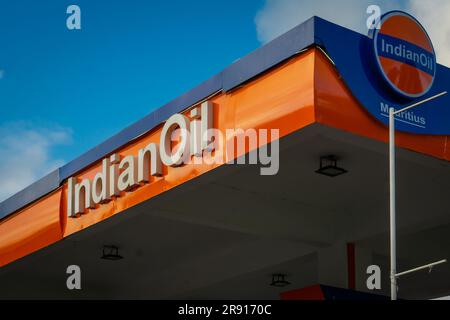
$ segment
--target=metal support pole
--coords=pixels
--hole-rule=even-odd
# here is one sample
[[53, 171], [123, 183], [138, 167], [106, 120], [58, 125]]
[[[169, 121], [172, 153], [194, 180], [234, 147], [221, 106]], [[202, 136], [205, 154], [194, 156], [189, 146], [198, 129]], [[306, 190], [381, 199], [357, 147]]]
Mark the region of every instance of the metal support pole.
[[401, 276], [405, 275], [422, 270], [428, 268], [431, 270], [434, 266], [442, 264], [447, 262], [447, 259], [444, 259], [442, 260], [418, 267], [405, 271], [399, 273], [395, 275], [397, 277], [395, 278], [399, 278]]
[[[396, 240], [396, 188], [395, 179], [396, 175], [395, 152], [395, 115], [403, 112], [418, 106], [442, 96], [447, 94], [447, 91], [445, 91], [415, 103], [402, 109], [395, 111], [394, 107], [389, 109], [389, 159], [390, 181], [390, 269], [391, 291], [391, 300], [397, 300], [397, 277], [404, 274], [404, 272], [399, 274], [396, 273], [397, 265]], [[423, 269], [423, 266], [407, 272], [408, 273]], [[430, 265], [440, 264], [446, 262], [443, 260]]]
[[396, 265], [397, 258], [396, 255], [396, 212], [395, 171], [395, 109], [390, 107], [389, 112], [389, 157], [390, 179], [390, 247], [390, 269], [391, 291], [391, 300], [397, 300], [397, 288]]

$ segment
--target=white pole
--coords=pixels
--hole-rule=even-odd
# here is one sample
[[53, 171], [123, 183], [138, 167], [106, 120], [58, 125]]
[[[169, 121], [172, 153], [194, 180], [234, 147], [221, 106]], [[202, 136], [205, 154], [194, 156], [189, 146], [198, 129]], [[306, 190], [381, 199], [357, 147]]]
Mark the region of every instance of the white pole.
[[[396, 174], [395, 159], [395, 115], [400, 113], [447, 94], [447, 90], [406, 107], [400, 110], [395, 111], [394, 107], [389, 109], [389, 158], [390, 180], [390, 268], [391, 290], [391, 300], [397, 300], [397, 277], [405, 273], [396, 274], [396, 270], [397, 266], [396, 265], [397, 260], [396, 251], [396, 191], [395, 178]], [[442, 263], [447, 261], [439, 261], [438, 264]]]
[[420, 101], [406, 107], [402, 109], [395, 111], [394, 114], [397, 114], [408, 110], [430, 101], [447, 94], [447, 91], [445, 91], [440, 93], [423, 100]]
[[431, 270], [431, 268], [437, 265], [442, 264], [448, 262], [446, 261], [448, 260], [444, 259], [442, 260], [418, 267], [396, 274], [396, 278], [398, 278], [401, 276], [412, 273], [418, 271], [428, 268], [430, 268], [430, 272]]
[[395, 116], [395, 109], [390, 107], [389, 112], [389, 157], [390, 179], [390, 269], [391, 291], [391, 300], [397, 300], [397, 288], [396, 265], [396, 201], [395, 197], [396, 193], [395, 188]]

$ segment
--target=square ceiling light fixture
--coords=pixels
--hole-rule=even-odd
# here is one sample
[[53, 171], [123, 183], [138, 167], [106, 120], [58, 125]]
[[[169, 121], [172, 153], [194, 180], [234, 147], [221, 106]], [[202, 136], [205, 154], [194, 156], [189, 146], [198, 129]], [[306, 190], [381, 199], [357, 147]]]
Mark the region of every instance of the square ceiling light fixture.
[[291, 283], [285, 280], [286, 274], [272, 274], [272, 281], [270, 284], [271, 286], [280, 287], [284, 287], [290, 284]]
[[101, 257], [101, 259], [110, 260], [114, 260], [112, 261], [124, 259], [123, 258], [121, 255], [119, 255], [118, 249], [119, 251], [118, 247], [110, 245], [108, 245], [103, 246], [103, 253]]
[[320, 157], [320, 168], [314, 172], [331, 177], [335, 177], [348, 172], [348, 171], [342, 168], [337, 166], [337, 157], [333, 155], [326, 155], [328, 156], [324, 156]]

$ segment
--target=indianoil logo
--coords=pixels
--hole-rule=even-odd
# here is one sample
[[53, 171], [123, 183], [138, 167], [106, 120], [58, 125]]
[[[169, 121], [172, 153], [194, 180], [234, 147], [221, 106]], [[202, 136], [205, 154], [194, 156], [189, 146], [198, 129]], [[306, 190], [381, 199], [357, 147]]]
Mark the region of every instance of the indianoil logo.
[[433, 84], [436, 72], [436, 55], [431, 41], [427, 33], [420, 23], [413, 17], [406, 13], [398, 11], [392, 11], [381, 17], [379, 28], [374, 31], [374, 46], [375, 56], [381, 73], [389, 85], [394, 91], [407, 98], [416, 98], [425, 94], [429, 91]]

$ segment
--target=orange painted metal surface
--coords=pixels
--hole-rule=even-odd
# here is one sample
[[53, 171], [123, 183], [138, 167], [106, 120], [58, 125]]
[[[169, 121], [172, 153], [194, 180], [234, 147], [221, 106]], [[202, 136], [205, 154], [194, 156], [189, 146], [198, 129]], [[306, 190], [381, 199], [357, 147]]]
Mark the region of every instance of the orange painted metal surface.
[[[435, 68], [433, 59], [434, 51], [431, 41], [422, 26], [410, 16], [400, 13], [392, 13], [382, 18], [380, 30], [375, 31], [375, 39], [377, 50], [377, 58], [385, 77], [395, 89], [409, 96], [417, 97], [428, 91], [434, 80]], [[395, 54], [399, 48], [403, 49], [406, 60]], [[408, 60], [413, 60], [417, 62], [423, 58], [425, 57], [425, 65], [422, 61], [416, 65], [409, 64]], [[427, 54], [424, 56], [413, 47], [423, 49]], [[377, 40], [379, 36], [383, 37], [381, 41]], [[399, 47], [395, 43], [400, 40]]]
[[[213, 127], [225, 134], [226, 129], [232, 129], [239, 128], [245, 130], [250, 128], [259, 129], [280, 129], [280, 138], [314, 122], [313, 72], [315, 51], [310, 51], [285, 63], [279, 67], [240, 88], [229, 93], [220, 93], [210, 99], [214, 106], [214, 114]], [[187, 164], [180, 167], [164, 167], [163, 177], [155, 177], [147, 184], [143, 185], [131, 192], [127, 192], [107, 203], [90, 210], [77, 218], [65, 218], [64, 237], [72, 234], [159, 194], [183, 183], [215, 168], [221, 164]], [[122, 157], [129, 155], [138, 155], [138, 150], [152, 142], [159, 143], [161, 126], [118, 151]], [[86, 178], [92, 179], [101, 169], [101, 162], [99, 162], [76, 176], [78, 180]], [[244, 152], [236, 155], [238, 157], [249, 151], [248, 144]], [[64, 185], [64, 200], [67, 196], [67, 186]], [[65, 199], [64, 201], [63, 212], [67, 212]], [[225, 142], [222, 146], [222, 152], [225, 153]], [[189, 112], [185, 110], [184, 115], [189, 116]]]
[[408, 42], [416, 45], [432, 53], [433, 49], [429, 40], [426, 35], [417, 24], [411, 18], [404, 16], [400, 16], [396, 15], [394, 19], [390, 19], [384, 22], [382, 26], [381, 32], [389, 35], [396, 38], [403, 39]]
[[401, 90], [410, 94], [419, 94], [425, 92], [428, 87], [433, 83], [434, 77], [431, 75], [412, 66], [384, 57], [380, 57], [380, 62], [383, 68], [386, 72], [387, 76], [392, 83]]
[[62, 227], [60, 223], [61, 219], [60, 214], [62, 189], [59, 189], [54, 192], [10, 217], [0, 223], [0, 266], [3, 266], [13, 261], [47, 246], [57, 241], [62, 239]]
[[[370, 138], [386, 142], [388, 137], [387, 128], [370, 115], [352, 96], [330, 62], [316, 49], [310, 49], [269, 71], [248, 83], [230, 92], [217, 94], [209, 100], [215, 105], [213, 127], [222, 130], [239, 128], [272, 129], [280, 129], [280, 138], [313, 123], [317, 122]], [[194, 178], [215, 168], [221, 164], [188, 164], [177, 168], [163, 167], [163, 177], [152, 177], [150, 182], [107, 203], [89, 210], [77, 218], [67, 218], [67, 182], [62, 188], [30, 205], [0, 223], [0, 265], [4, 265], [123, 211]], [[446, 147], [448, 136], [428, 136], [397, 133], [397, 140], [399, 146], [447, 160], [450, 160], [450, 151]], [[122, 156], [137, 155], [139, 149], [151, 142], [159, 143], [161, 125], [116, 151]], [[92, 178], [101, 170], [101, 160], [77, 174], [77, 179]], [[246, 146], [245, 152], [252, 151]], [[188, 116], [188, 110], [183, 113]]]
[[[363, 107], [359, 103], [353, 96], [340, 77], [338, 73], [323, 54], [320, 53], [316, 55], [315, 63], [315, 109], [317, 122], [349, 132], [384, 142], [388, 142], [388, 128], [376, 119]], [[432, 156], [445, 160], [450, 160], [450, 151], [447, 147], [448, 136], [424, 135], [396, 132], [396, 145], [400, 147]]]
[[[224, 133], [226, 129], [246, 129], [250, 128], [261, 129], [279, 129], [281, 137], [315, 122], [314, 105], [313, 75], [315, 50], [310, 51], [297, 56], [237, 89], [227, 93], [220, 93], [210, 99], [214, 106], [214, 116], [213, 127], [219, 129]], [[67, 218], [67, 183], [54, 195], [44, 198], [25, 208], [0, 224], [0, 260], [3, 265], [90, 226], [183, 183], [215, 168], [221, 164], [189, 164], [179, 167], [163, 167], [163, 177], [153, 177], [150, 182], [107, 203], [89, 210], [78, 218]], [[139, 149], [151, 142], [159, 143], [162, 125], [156, 128], [116, 151], [122, 156], [137, 155]], [[92, 179], [101, 168], [101, 160], [77, 174], [78, 179], [88, 178]], [[250, 150], [248, 144], [244, 152], [236, 154], [237, 157]], [[188, 111], [183, 113], [188, 116]]]

